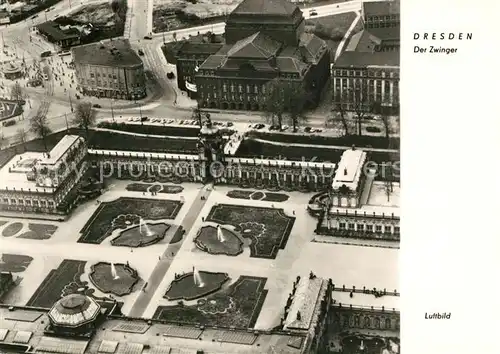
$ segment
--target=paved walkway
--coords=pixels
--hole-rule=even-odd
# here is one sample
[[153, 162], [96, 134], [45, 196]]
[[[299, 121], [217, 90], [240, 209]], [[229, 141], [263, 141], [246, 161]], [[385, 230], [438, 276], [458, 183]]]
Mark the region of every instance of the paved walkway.
[[[295, 143], [285, 142], [287, 143], [281, 142], [272, 141], [261, 139], [253, 139], [255, 141], [271, 145], [286, 146], [302, 147], [309, 148], [315, 148], [338, 149], [342, 149], [346, 150], [352, 148], [347, 146], [325, 145], [307, 144]], [[360, 147], [361, 150], [365, 151], [380, 152], [384, 152], [399, 153], [399, 150], [391, 149], [387, 149]]]
[[344, 47], [345, 46], [347, 41], [350, 37], [352, 32], [361, 18], [361, 14], [358, 10], [356, 17], [347, 31], [338, 47], [337, 47], [335, 55], [334, 62], [336, 61], [342, 52]]
[[[146, 289], [141, 293], [129, 312], [129, 317], [141, 317], [145, 311], [154, 294], [155, 294], [165, 275], [168, 271], [178, 252], [194, 224], [205, 204], [210, 194], [211, 190], [203, 186], [180, 225], [184, 228], [185, 233], [181, 241], [173, 245], [168, 246], [161, 259], [154, 269], [149, 279], [148, 280]], [[204, 196], [204, 201], [200, 198]]]

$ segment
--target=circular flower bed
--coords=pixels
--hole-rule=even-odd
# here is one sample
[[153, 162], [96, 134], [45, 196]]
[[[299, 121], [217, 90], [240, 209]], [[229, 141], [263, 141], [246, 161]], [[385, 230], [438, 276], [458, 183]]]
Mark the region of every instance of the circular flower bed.
[[129, 295], [133, 290], [134, 287], [140, 279], [136, 270], [125, 264], [115, 264], [116, 275], [114, 274], [110, 263], [104, 262], [99, 262], [91, 267], [91, 271], [89, 278], [94, 286], [100, 291], [104, 293], [110, 293], [119, 296]]
[[130, 225], [139, 224], [140, 220], [140, 216], [139, 216], [135, 214], [129, 214], [123, 215], [123, 214], [118, 216], [112, 221], [112, 225], [113, 229], [119, 228], [124, 229], [130, 226]]
[[201, 228], [197, 236], [194, 240], [196, 246], [200, 249], [211, 254], [224, 254], [230, 256], [235, 256], [241, 254], [243, 251], [243, 242], [231, 231], [226, 229], [222, 229], [224, 240], [220, 241], [217, 235], [217, 228], [212, 226], [206, 226]]
[[174, 280], [173, 280], [164, 296], [167, 299], [171, 301], [178, 300], [185, 300], [187, 301], [196, 299], [210, 294], [220, 289], [222, 286], [229, 278], [227, 273], [216, 273], [201, 271], [198, 272], [202, 283], [202, 287], [195, 279], [193, 272], [185, 274]]
[[170, 225], [164, 223], [150, 224], [149, 223], [145, 225], [138, 225], [123, 231], [116, 237], [111, 241], [112, 246], [138, 247], [143, 247], [148, 246], [154, 244], [158, 242], [164, 238], [165, 234], [170, 227]]
[[11, 237], [17, 234], [22, 230], [23, 226], [23, 224], [19, 222], [13, 222], [15, 223], [10, 223], [10, 224], [6, 226], [2, 232], [2, 236], [7, 237]]

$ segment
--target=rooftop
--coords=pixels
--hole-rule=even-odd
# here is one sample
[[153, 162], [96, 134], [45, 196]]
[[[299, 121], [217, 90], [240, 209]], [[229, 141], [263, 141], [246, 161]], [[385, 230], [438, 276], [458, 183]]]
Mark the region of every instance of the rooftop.
[[[320, 291], [324, 280], [320, 278], [311, 279], [308, 277], [302, 277], [298, 284], [286, 319], [284, 328], [288, 329], [292, 328], [305, 330], [309, 329], [313, 316], [317, 301], [321, 301], [320, 296]], [[300, 311], [300, 319], [297, 317]]]
[[235, 43], [232, 47], [227, 53], [228, 57], [235, 58], [245, 58], [266, 59], [272, 56], [276, 56], [282, 45], [281, 43], [259, 32], [254, 33], [254, 34]]
[[342, 53], [334, 64], [334, 68], [366, 68], [371, 66], [388, 67], [400, 67], [400, 54], [398, 51], [376, 52], [371, 53], [369, 52], [346, 51]]
[[[353, 297], [351, 299], [349, 291], [332, 291], [332, 298], [335, 302], [335, 304], [342, 304], [342, 306], [347, 306], [352, 305], [353, 307], [368, 308], [372, 306], [380, 310], [383, 306], [385, 310], [390, 311], [394, 309], [399, 312], [400, 308], [400, 297], [392, 295], [385, 295], [377, 298], [374, 294], [368, 293], [370, 294], [361, 293], [357, 292], [353, 293]], [[393, 289], [387, 289], [389, 293], [395, 290]], [[379, 291], [384, 289], [378, 289]]]
[[60, 25], [53, 21], [49, 21], [40, 24], [36, 26], [41, 33], [52, 38], [57, 41], [67, 39], [76, 38], [80, 36], [80, 32], [76, 29], [71, 27], [67, 29], [62, 29]]
[[344, 151], [339, 162], [337, 171], [336, 171], [332, 185], [334, 189], [338, 188], [342, 185], [345, 185], [354, 191], [356, 189], [367, 155], [365, 151], [353, 149], [349, 149]]
[[206, 352], [224, 354], [253, 353], [269, 353], [278, 352], [290, 354], [300, 354], [302, 345], [306, 341], [301, 336], [276, 333], [272, 334], [263, 332], [217, 329], [206, 328], [202, 329], [192, 326], [179, 326], [139, 319], [110, 317], [98, 327], [94, 336], [90, 341], [44, 336], [44, 330], [48, 320], [46, 311], [41, 310], [17, 308], [12, 311], [8, 310], [7, 306], [3, 305], [0, 309], [0, 333], [4, 334], [4, 339], [2, 343], [30, 345], [37, 352], [54, 352], [67, 354], [102, 353], [118, 353], [125, 352], [133, 354], [143, 354], [179, 353], [194, 354], [198, 349]]
[[5, 189], [14, 190], [12, 189], [28, 191], [29, 189], [33, 192], [37, 191], [40, 192], [51, 193], [56, 189], [49, 187], [37, 187], [35, 181], [29, 181], [27, 178], [27, 173], [30, 172], [37, 162], [37, 161], [45, 159], [44, 153], [36, 152], [26, 152], [22, 154], [16, 155], [0, 169], [0, 190], [7, 190]]
[[383, 41], [396, 40], [400, 40], [400, 32], [401, 34], [400, 26], [395, 27], [375, 28], [370, 28], [368, 31], [374, 36], [378, 38]]
[[138, 54], [132, 49], [128, 40], [122, 39], [115, 39], [105, 42], [95, 43], [72, 48], [72, 52], [75, 63], [82, 64], [106, 66], [119, 67], [130, 67], [142, 65], [142, 61]]
[[362, 30], [352, 36], [347, 46], [346, 47], [346, 51], [367, 52], [374, 53], [377, 45], [378, 47], [382, 43], [381, 39], [371, 33], [367, 30]]
[[373, 1], [363, 2], [363, 9], [365, 16], [372, 16], [391, 15], [395, 15], [400, 14], [400, 0], [392, 0], [390, 1]]
[[289, 16], [293, 14], [297, 7], [296, 5], [287, 0], [244, 0], [232, 11], [231, 15], [235, 14], [238, 15], [255, 15], [278, 16]]
[[65, 135], [49, 153], [48, 156], [38, 161], [40, 165], [55, 165], [66, 153], [69, 149], [75, 145], [78, 141], [82, 142], [85, 140], [81, 137], [76, 135]]

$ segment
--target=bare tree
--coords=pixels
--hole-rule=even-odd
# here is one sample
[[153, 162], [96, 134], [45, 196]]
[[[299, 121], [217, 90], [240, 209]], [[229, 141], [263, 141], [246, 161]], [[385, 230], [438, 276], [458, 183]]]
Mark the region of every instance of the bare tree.
[[362, 123], [365, 116], [367, 112], [367, 102], [366, 87], [360, 82], [362, 81], [358, 79], [354, 81], [354, 87], [349, 90], [348, 94], [353, 107], [353, 111], [355, 112], [355, 117], [357, 128], [357, 132], [360, 137], [362, 134]]
[[75, 114], [72, 123], [85, 130], [86, 138], [88, 142], [89, 134], [89, 128], [95, 125], [96, 121], [96, 117], [97, 113], [90, 102], [83, 102], [76, 105]]
[[47, 118], [45, 115], [37, 114], [30, 119], [30, 129], [33, 134], [38, 138], [41, 138], [43, 142], [44, 146], [46, 152], [48, 152], [46, 137], [51, 133], [51, 131], [49, 127]]
[[16, 142], [20, 143], [23, 149], [24, 151], [25, 149], [25, 144], [27, 139], [26, 132], [24, 128], [18, 128], [16, 132]]
[[21, 86], [18, 82], [16, 82], [11, 86], [11, 90], [10, 95], [12, 100], [20, 101], [24, 100], [24, 92]]
[[172, 33], [172, 37], [175, 43], [176, 41], [177, 43], [177, 33], [175, 32]]
[[266, 116], [266, 119], [274, 124], [276, 119], [278, 127], [281, 131], [283, 123], [283, 118], [285, 111], [285, 89], [282, 81], [278, 78], [269, 82], [266, 86], [265, 100], [263, 108]]
[[390, 202], [390, 196], [392, 195], [393, 191], [393, 186], [392, 175], [391, 178], [387, 178], [384, 182], [384, 190], [387, 197], [387, 202]]
[[347, 117], [346, 111], [343, 106], [343, 98], [340, 92], [332, 92], [332, 110], [331, 108], [332, 115], [330, 118], [331, 122], [342, 131], [344, 136], [350, 135], [350, 128], [349, 123]]
[[285, 98], [288, 104], [287, 104], [289, 112], [290, 123], [293, 128], [293, 132], [297, 132], [297, 127], [302, 123], [307, 121], [307, 117], [305, 113], [306, 109], [306, 106], [309, 95], [302, 84], [297, 85], [289, 84], [285, 93]]

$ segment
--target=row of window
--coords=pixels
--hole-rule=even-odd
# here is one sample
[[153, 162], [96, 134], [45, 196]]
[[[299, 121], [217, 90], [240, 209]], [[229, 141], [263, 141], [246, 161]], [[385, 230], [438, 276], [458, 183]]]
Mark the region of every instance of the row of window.
[[[10, 200], [10, 204], [13, 205], [20, 205], [35, 206], [39, 206], [46, 207], [48, 204], [49, 208], [54, 206], [54, 202], [52, 201], [40, 200], [34, 200], [26, 199], [28, 200], [21, 199], [17, 199], [11, 198]], [[5, 204], [9, 204], [9, 198], [3, 198], [3, 203]]]
[[396, 27], [400, 26], [399, 21], [398, 23], [394, 22], [390, 23], [367, 23], [365, 27], [369, 29], [372, 28], [387, 28]]
[[362, 231], [372, 232], [374, 231], [378, 233], [391, 233], [400, 234], [400, 226], [387, 225], [375, 224], [356, 223], [352, 222], [348, 223], [344, 222], [339, 222], [338, 228], [339, 230]]
[[379, 21], [384, 21], [395, 20], [399, 19], [399, 15], [386, 15], [384, 16], [367, 16], [366, 18], [366, 22]]
[[337, 69], [333, 72], [335, 76], [345, 76], [350, 77], [348, 76], [357, 77], [366, 77], [389, 78], [399, 78], [399, 72], [392, 71], [388, 72], [384, 71], [375, 71], [369, 70], [371, 71], [363, 70], [343, 70]]
[[[373, 320], [369, 316], [365, 316], [363, 320], [363, 328], [370, 328], [381, 329], [382, 322], [380, 318], [376, 316]], [[346, 327], [350, 326], [351, 327], [357, 327], [357, 328], [361, 327], [361, 316], [353, 316], [347, 317], [346, 315], [343, 319], [343, 326]], [[384, 329], [392, 329], [392, 322], [390, 318], [385, 318], [384, 322]], [[395, 329], [399, 329], [399, 321], [396, 321], [395, 325]]]
[[[102, 74], [102, 77], [105, 78], [105, 77], [112, 78], [116, 80], [117, 79], [117, 75], [111, 74], [105, 75], [107, 74]], [[101, 77], [101, 75], [98, 71], [97, 73], [90, 73], [90, 77], [92, 78], [97, 77]]]

